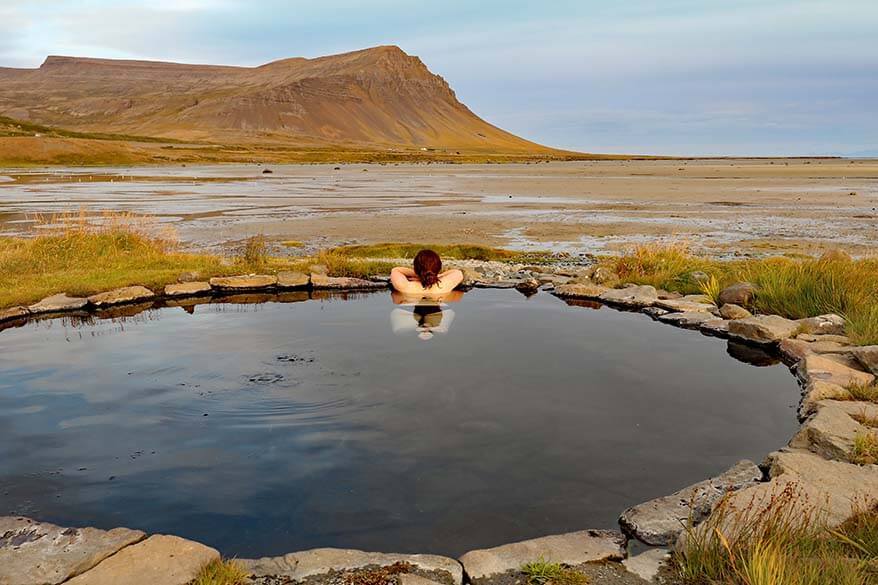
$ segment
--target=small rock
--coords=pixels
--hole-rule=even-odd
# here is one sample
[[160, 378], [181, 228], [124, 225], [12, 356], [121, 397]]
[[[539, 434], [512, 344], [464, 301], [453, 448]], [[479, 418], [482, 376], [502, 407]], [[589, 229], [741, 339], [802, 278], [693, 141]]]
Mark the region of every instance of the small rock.
[[188, 271], [180, 274], [177, 278], [177, 283], [185, 283], [199, 281], [201, 278], [201, 273], [197, 271]]
[[735, 304], [744, 307], [751, 306], [757, 288], [752, 283], [742, 282], [728, 286], [721, 291], [718, 297], [718, 305], [721, 306], [725, 304]]
[[790, 365], [793, 365], [804, 359], [808, 354], [813, 353], [811, 349], [811, 344], [807, 342], [797, 339], [788, 338], [783, 340], [779, 343], [779, 350], [784, 359], [784, 362]]
[[300, 289], [307, 288], [310, 284], [310, 275], [301, 272], [289, 271], [279, 272], [277, 276], [277, 286], [281, 288], [290, 289]]
[[92, 568], [121, 549], [142, 540], [145, 536], [143, 532], [119, 528], [108, 531], [91, 528], [66, 528], [21, 517], [0, 517], [0, 585], [56, 585]]
[[862, 366], [874, 375], [878, 376], [878, 345], [874, 345], [870, 346], [863, 346], [852, 350], [852, 354]]
[[274, 287], [277, 283], [277, 277], [272, 275], [244, 275], [240, 276], [220, 277], [214, 277], [210, 279], [209, 283], [213, 288], [221, 290], [250, 290]]
[[720, 315], [725, 319], [730, 320], [735, 320], [748, 318], [753, 316], [751, 312], [741, 306], [731, 303], [726, 303], [721, 306], [719, 310]]
[[175, 284], [170, 284], [165, 287], [164, 294], [171, 297], [191, 296], [206, 293], [212, 290], [210, 283], [206, 282], [201, 282], [194, 281], [190, 282]]
[[199, 543], [168, 535], [153, 535], [143, 541], [125, 548], [106, 559], [92, 569], [68, 581], [65, 585], [186, 585], [192, 581], [204, 565], [220, 558], [218, 551]]
[[616, 532], [601, 530], [588, 530], [566, 534], [555, 535], [499, 546], [494, 548], [470, 551], [459, 558], [472, 582], [477, 584], [482, 580], [496, 574], [519, 569], [523, 564], [537, 560], [573, 566], [589, 562], [620, 560], [626, 557], [624, 536]]
[[88, 301], [96, 307], [103, 307], [152, 299], [155, 295], [151, 290], [141, 286], [129, 286], [94, 295], [88, 297]]
[[689, 281], [697, 283], [705, 283], [710, 280], [710, 276], [706, 273], [702, 271], [693, 271], [687, 274], [687, 278]]
[[34, 314], [59, 312], [79, 310], [85, 307], [89, 303], [87, 298], [70, 297], [65, 293], [61, 293], [43, 299], [37, 303], [32, 305], [28, 308], [30, 312]]
[[314, 289], [343, 290], [374, 290], [387, 288], [387, 284], [357, 278], [341, 277], [331, 277], [324, 274], [312, 273], [310, 277], [311, 284]]
[[598, 297], [603, 301], [609, 303], [632, 307], [640, 307], [653, 306], [658, 299], [657, 291], [653, 286], [647, 285], [635, 285], [620, 289], [609, 289]]
[[748, 341], [758, 343], [773, 343], [791, 337], [798, 332], [799, 326], [797, 322], [775, 315], [760, 315], [731, 321], [729, 327], [729, 335]]
[[838, 315], [831, 314], [796, 320], [799, 325], [800, 333], [813, 334], [821, 334], [844, 335], [845, 331], [845, 322], [843, 318]]
[[540, 287], [540, 283], [537, 279], [529, 278], [531, 279], [526, 279], [518, 283], [514, 288], [527, 296], [531, 296], [537, 293]]
[[841, 335], [833, 335], [811, 334], [803, 333], [796, 336], [796, 339], [809, 342], [829, 341], [844, 345], [851, 345], [851, 341], [847, 336]]
[[696, 524], [709, 514], [712, 507], [728, 492], [738, 490], [761, 481], [763, 472], [751, 461], [742, 460], [721, 475], [692, 485], [670, 495], [665, 496], [634, 506], [624, 511], [620, 517], [619, 521], [623, 531], [650, 545], [659, 546], [673, 544], [686, 527], [689, 520]]
[[590, 271], [589, 277], [591, 281], [598, 285], [603, 284], [617, 280], [618, 276], [615, 271], [605, 266], [595, 266], [593, 270]]

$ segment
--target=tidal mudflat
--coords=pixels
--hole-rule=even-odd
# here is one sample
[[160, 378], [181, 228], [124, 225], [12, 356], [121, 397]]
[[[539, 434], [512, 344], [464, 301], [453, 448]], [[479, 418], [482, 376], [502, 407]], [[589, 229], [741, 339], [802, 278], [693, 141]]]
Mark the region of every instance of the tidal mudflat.
[[858, 255], [874, 252], [874, 236], [878, 223], [878, 160], [821, 159], [606, 161], [494, 165], [233, 165], [82, 169], [6, 169], [0, 173], [0, 235], [23, 234], [32, 228], [36, 215], [69, 212], [125, 211], [156, 216], [161, 225], [172, 225], [184, 242], [196, 248], [218, 249], [259, 232], [277, 241], [294, 240], [311, 249], [350, 242], [421, 241], [478, 243], [520, 249], [547, 249], [574, 252], [613, 252], [633, 243], [688, 240], [694, 250], [717, 256], [741, 254], [817, 253], [829, 247], [842, 247]]
[[[250, 304], [209, 303], [149, 310], [126, 318], [34, 321], [0, 334], [0, 515], [25, 515], [64, 525], [122, 526], [183, 536], [214, 546], [229, 556], [273, 555], [320, 546], [449, 554], [588, 526], [613, 528], [620, 510], [720, 473], [742, 458], [757, 460], [786, 442], [796, 429], [797, 382], [768, 354], [653, 322], [647, 315], [569, 305], [547, 294], [528, 299], [512, 290], [475, 290], [440, 311], [394, 305], [386, 292], [345, 299], [309, 300], [307, 293], [288, 299], [302, 302]], [[434, 330], [429, 339], [419, 340], [420, 327]]]

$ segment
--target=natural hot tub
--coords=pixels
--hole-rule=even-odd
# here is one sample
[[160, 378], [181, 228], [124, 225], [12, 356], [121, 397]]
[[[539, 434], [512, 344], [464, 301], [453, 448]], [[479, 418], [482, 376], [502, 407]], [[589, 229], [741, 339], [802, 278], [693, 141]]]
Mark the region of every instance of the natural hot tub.
[[[0, 515], [21, 514], [64, 525], [122, 526], [183, 536], [214, 546], [228, 556], [253, 557], [323, 546], [447, 554], [586, 527], [614, 527], [622, 509], [715, 475], [744, 457], [757, 460], [786, 442], [796, 429], [797, 385], [782, 365], [755, 367], [729, 356], [739, 350], [728, 342], [655, 323], [643, 314], [571, 306], [545, 293], [528, 299], [513, 291], [475, 290], [444, 311], [395, 306], [387, 292], [341, 300], [307, 300], [306, 293], [263, 304], [209, 303], [185, 310], [178, 307], [157, 308], [128, 318], [37, 321], [0, 333]], [[742, 355], [763, 365], [772, 361], [747, 350]]]

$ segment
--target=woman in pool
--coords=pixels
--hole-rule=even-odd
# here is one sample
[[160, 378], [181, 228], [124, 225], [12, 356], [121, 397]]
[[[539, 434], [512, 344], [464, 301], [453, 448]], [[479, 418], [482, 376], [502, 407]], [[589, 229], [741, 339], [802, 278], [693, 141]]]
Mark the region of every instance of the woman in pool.
[[395, 267], [391, 273], [391, 282], [395, 290], [407, 296], [435, 298], [445, 296], [452, 292], [464, 279], [463, 273], [457, 269], [453, 269], [442, 272], [442, 261], [437, 253], [429, 249], [425, 249], [418, 252], [413, 261], [413, 269], [405, 267]]

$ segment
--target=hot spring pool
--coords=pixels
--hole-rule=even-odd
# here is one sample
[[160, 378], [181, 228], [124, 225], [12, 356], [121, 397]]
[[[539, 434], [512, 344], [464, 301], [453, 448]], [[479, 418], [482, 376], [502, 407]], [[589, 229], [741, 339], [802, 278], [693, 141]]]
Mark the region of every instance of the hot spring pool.
[[385, 292], [345, 300], [331, 299], [243, 304], [217, 303], [155, 309], [128, 318], [38, 321], [0, 332], [0, 515], [20, 514], [63, 525], [124, 526], [192, 538], [237, 557], [272, 555], [321, 546], [451, 554], [537, 536], [587, 528], [612, 528], [622, 509], [717, 474], [744, 457], [757, 460], [785, 443], [796, 429], [797, 386], [782, 364], [755, 367], [729, 356], [736, 353], [764, 365], [773, 361], [718, 339], [656, 323], [644, 315], [569, 305], [545, 293], [528, 299], [514, 291], [475, 290], [442, 311], [396, 306]]

